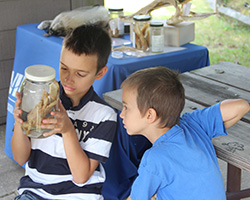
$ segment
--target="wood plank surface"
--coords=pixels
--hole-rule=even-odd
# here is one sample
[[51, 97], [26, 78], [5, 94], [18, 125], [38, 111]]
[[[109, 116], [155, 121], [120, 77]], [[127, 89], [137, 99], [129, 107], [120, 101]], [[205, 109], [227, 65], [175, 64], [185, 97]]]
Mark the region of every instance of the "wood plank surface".
[[[209, 79], [209, 75], [208, 77], [199, 76], [199, 75], [188, 72], [181, 75], [181, 80], [185, 89], [185, 92], [186, 98], [192, 101], [205, 106], [210, 106], [221, 101], [225, 99], [234, 99], [241, 98], [245, 99], [249, 101], [250, 99], [250, 90], [248, 93], [246, 90], [238, 88], [239, 87], [230, 86], [224, 83]], [[250, 122], [250, 113], [247, 113], [243, 118], [242, 120], [246, 120], [246, 121]]]
[[222, 62], [217, 64], [203, 68], [199, 70], [193, 71], [192, 73], [201, 75], [202, 76], [208, 77], [211, 79], [228, 84], [230, 86], [237, 87], [241, 89], [243, 89], [249, 92], [250, 92], [250, 80], [249, 82], [250, 74], [250, 68], [240, 65], [228, 62]]
[[116, 90], [109, 92], [103, 94], [103, 97], [105, 101], [109, 103], [112, 107], [118, 110], [122, 110], [122, 89], [117, 89], [119, 90]]

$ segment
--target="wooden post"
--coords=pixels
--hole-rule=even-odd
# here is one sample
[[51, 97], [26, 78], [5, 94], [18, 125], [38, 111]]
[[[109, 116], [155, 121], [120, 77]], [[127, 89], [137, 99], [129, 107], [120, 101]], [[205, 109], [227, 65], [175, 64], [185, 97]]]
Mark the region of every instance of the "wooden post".
[[[227, 168], [227, 193], [234, 192], [239, 192], [241, 189], [241, 169], [238, 168], [228, 163]], [[227, 198], [227, 200], [240, 200], [240, 198], [235, 198], [233, 199]]]

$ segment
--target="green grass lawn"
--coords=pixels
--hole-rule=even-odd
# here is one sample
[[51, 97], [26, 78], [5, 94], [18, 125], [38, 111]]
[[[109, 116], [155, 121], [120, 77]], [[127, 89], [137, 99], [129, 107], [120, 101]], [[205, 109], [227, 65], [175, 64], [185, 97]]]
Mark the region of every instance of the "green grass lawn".
[[[201, 20], [195, 21], [195, 40], [193, 43], [205, 46], [208, 48], [210, 56], [210, 63], [215, 64], [222, 61], [226, 61], [240, 64], [246, 66], [250, 67], [250, 27], [246, 26], [234, 19], [230, 19], [229, 17], [218, 14]], [[195, 0], [191, 1], [196, 5], [195, 12], [212, 12], [208, 4], [205, 0]]]
[[221, 61], [226, 61], [240, 64], [246, 66], [250, 67], [250, 28], [239, 24], [238, 22], [228, 20], [227, 17], [216, 15], [218, 16], [213, 16], [208, 19], [203, 19], [205, 20], [195, 22], [195, 40], [193, 43], [205, 46], [208, 48], [210, 56], [210, 63], [213, 64], [217, 63]]
[[[224, 61], [236, 63], [249, 67], [250, 67], [250, 27], [244, 25], [236, 20], [230, 18], [219, 14], [217, 14], [201, 20], [195, 20], [195, 39], [192, 43], [208, 47], [210, 58], [210, 65], [215, 64]], [[191, 10], [195, 12], [213, 12], [206, 0], [191, 0], [192, 6]], [[153, 18], [167, 18], [164, 16], [162, 16], [162, 13], [169, 15], [175, 11], [172, 7], [163, 8], [167, 11], [166, 12], [162, 11], [158, 12], [152, 12]], [[233, 3], [234, 1], [227, 0], [227, 2]], [[128, 12], [124, 14], [126, 15], [129, 14]]]

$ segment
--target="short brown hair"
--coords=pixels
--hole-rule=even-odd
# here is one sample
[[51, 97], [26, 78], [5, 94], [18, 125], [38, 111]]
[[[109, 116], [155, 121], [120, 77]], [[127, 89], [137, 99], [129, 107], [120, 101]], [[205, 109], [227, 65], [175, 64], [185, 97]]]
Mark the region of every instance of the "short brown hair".
[[97, 24], [86, 24], [75, 28], [71, 33], [67, 34], [63, 42], [64, 47], [69, 50], [78, 55], [82, 55], [83, 54], [88, 55], [92, 55], [96, 54], [98, 58], [97, 68], [97, 72], [99, 72], [102, 68], [106, 66], [111, 50], [112, 41], [110, 36], [106, 29], [104, 29], [101, 25]]
[[178, 73], [168, 68], [158, 66], [160, 67], [153, 67], [137, 71], [132, 74], [122, 83], [121, 88], [126, 89], [133, 89], [137, 91], [137, 105], [139, 109], [142, 116], [144, 116], [146, 112], [149, 108], [153, 108], [156, 112], [157, 116], [160, 120], [159, 125], [162, 127], [171, 127], [179, 123], [180, 115], [184, 107], [185, 103], [185, 94], [183, 85], [180, 81]]

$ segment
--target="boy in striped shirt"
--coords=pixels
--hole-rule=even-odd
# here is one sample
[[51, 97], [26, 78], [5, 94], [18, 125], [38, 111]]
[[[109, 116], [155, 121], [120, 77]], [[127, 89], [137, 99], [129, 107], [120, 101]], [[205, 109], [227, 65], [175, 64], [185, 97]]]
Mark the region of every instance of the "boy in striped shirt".
[[21, 102], [19, 93], [17, 93], [17, 99], [14, 112], [15, 120], [14, 132], [11, 143], [12, 150], [14, 159], [21, 165], [26, 164], [25, 169], [26, 173], [21, 179], [18, 191], [19, 195], [14, 199], [18, 200], [33, 199], [49, 199], [72, 200], [83, 199], [90, 200], [103, 199], [101, 194], [102, 186], [105, 180], [105, 174], [104, 169], [101, 163], [107, 160], [116, 128], [116, 122], [117, 116], [116, 112], [99, 97], [93, 89], [92, 85], [94, 81], [103, 77], [108, 69], [106, 65], [111, 49], [111, 38], [107, 32], [97, 25], [84, 25], [77, 28], [64, 38], [62, 47], [59, 70], [60, 76], [60, 99], [58, 111], [54, 111], [50, 114], [55, 118], [44, 119], [41, 128], [52, 129], [52, 131], [45, 133], [43, 139], [30, 138], [23, 134], [21, 128], [22, 121], [20, 117], [21, 112], [20, 107]]

